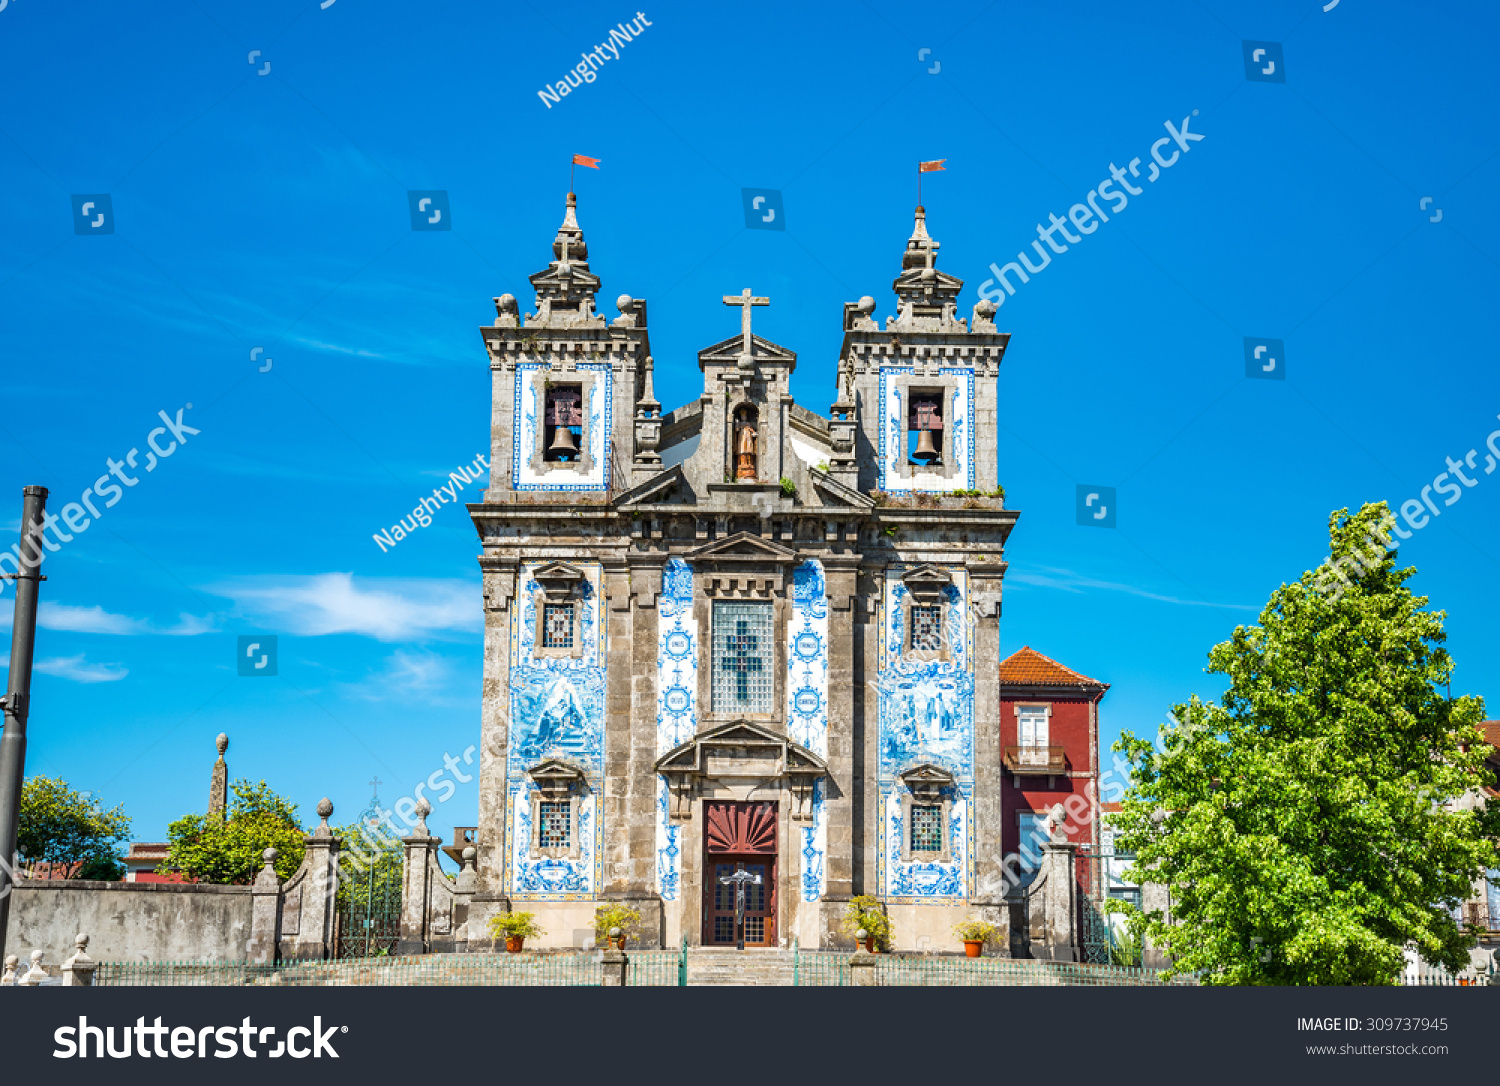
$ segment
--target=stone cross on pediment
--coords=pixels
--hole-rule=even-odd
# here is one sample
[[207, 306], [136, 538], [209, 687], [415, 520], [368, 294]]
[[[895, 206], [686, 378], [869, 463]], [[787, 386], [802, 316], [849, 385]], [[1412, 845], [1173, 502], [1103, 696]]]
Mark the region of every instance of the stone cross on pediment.
[[769, 297], [754, 296], [750, 288], [744, 288], [740, 295], [723, 296], [724, 305], [740, 306], [742, 310], [742, 351], [739, 364], [748, 367], [752, 356], [751, 321], [751, 307], [770, 305]]

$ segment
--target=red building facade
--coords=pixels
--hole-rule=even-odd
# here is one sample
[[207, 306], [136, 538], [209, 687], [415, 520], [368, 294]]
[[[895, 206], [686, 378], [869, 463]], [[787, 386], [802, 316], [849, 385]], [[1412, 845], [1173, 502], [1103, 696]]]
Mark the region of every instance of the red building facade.
[[1040, 861], [1040, 844], [1047, 832], [1040, 824], [1059, 803], [1067, 812], [1066, 826], [1075, 827], [1068, 840], [1097, 853], [1100, 849], [1100, 828], [1098, 705], [1110, 686], [1074, 671], [1026, 646], [1000, 663], [1000, 753], [1003, 770], [1003, 853], [1020, 855], [1020, 871], [1034, 870]]

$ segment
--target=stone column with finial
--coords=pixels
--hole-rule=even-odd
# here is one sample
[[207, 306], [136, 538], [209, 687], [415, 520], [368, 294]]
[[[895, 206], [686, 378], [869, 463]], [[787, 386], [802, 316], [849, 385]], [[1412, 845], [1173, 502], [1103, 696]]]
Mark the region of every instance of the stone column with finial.
[[252, 901], [251, 931], [247, 946], [247, 958], [251, 963], [271, 965], [277, 962], [279, 951], [281, 912], [281, 881], [274, 868], [274, 863], [279, 853], [275, 848], [266, 848], [262, 854], [264, 867], [257, 875], [251, 887]]
[[428, 953], [430, 949], [429, 910], [433, 872], [436, 867], [435, 856], [442, 838], [430, 836], [425, 820], [427, 814], [431, 812], [431, 804], [424, 796], [416, 802], [418, 821], [411, 834], [404, 838], [404, 848], [401, 933], [397, 953], [406, 954]]
[[334, 957], [334, 929], [339, 857], [342, 841], [334, 835], [328, 821], [335, 807], [325, 796], [315, 807], [321, 822], [311, 835], [304, 837], [305, 852], [302, 866], [287, 884], [288, 893], [297, 883], [301, 892], [297, 895], [300, 913], [295, 944], [290, 955], [300, 959], [322, 960]]
[[19, 955], [12, 954], [5, 957], [3, 971], [0, 975], [0, 986], [15, 986], [17, 970], [19, 962]]
[[76, 936], [74, 954], [64, 961], [61, 967], [62, 986], [92, 986], [95, 972], [99, 965], [86, 951], [90, 938], [87, 933], [80, 933]]
[[222, 821], [225, 817], [227, 802], [228, 778], [227, 766], [224, 755], [230, 742], [226, 733], [220, 733], [215, 741], [219, 757], [213, 766], [209, 806], [209, 815]]
[[43, 965], [44, 951], [38, 949], [32, 951], [30, 955], [30, 967], [24, 975], [16, 982], [21, 986], [35, 986], [40, 985], [46, 980], [48, 975]]

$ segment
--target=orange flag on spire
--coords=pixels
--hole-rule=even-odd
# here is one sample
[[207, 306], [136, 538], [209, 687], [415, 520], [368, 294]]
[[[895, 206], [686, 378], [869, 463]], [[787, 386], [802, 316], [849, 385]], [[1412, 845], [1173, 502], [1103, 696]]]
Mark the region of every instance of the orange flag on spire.
[[945, 171], [945, 159], [931, 161], [919, 162], [919, 172]]
[[571, 161], [575, 165], [582, 165], [589, 168], [599, 169], [599, 160], [582, 155], [574, 154]]

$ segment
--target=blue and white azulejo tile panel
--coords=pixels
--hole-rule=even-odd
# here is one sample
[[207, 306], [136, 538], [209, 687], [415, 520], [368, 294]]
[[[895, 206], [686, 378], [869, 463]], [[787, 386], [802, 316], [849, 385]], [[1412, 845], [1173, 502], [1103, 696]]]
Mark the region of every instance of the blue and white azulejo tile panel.
[[958, 473], [950, 477], [910, 467], [910, 475], [903, 476], [899, 467], [908, 460], [908, 406], [894, 377], [914, 374], [913, 367], [883, 367], [880, 372], [879, 397], [882, 421], [879, 433], [879, 488], [890, 493], [940, 492], [975, 488], [974, 388], [975, 374], [974, 368], [943, 368], [938, 371], [945, 385], [953, 385], [944, 404], [943, 455], [957, 458]]
[[608, 489], [607, 439], [612, 427], [612, 367], [607, 363], [580, 363], [575, 368], [579, 371], [594, 371], [598, 373], [588, 393], [586, 439], [590, 450], [591, 469], [587, 474], [577, 471], [553, 471], [538, 475], [531, 467], [531, 459], [545, 414], [544, 370], [548, 367], [541, 363], [517, 364], [514, 390], [513, 447], [513, 488], [525, 491], [599, 491]]
[[[602, 883], [602, 827], [596, 800], [602, 786], [606, 648], [600, 610], [601, 564], [595, 561], [568, 561], [586, 575], [578, 600], [579, 657], [540, 657], [536, 655], [538, 585], [533, 578], [537, 569], [551, 562], [532, 561], [521, 563], [517, 604], [513, 609], [511, 640], [509, 747], [507, 757], [507, 837], [511, 844], [512, 863], [506, 874], [507, 889], [518, 898], [534, 900], [571, 900], [591, 898]], [[577, 859], [535, 858], [531, 857], [531, 797], [535, 789], [527, 770], [553, 757], [581, 768], [585, 775], [585, 793], [579, 798]]]
[[[789, 738], [826, 759], [828, 748], [828, 609], [825, 572], [817, 560], [807, 560], [793, 571], [793, 602], [787, 630], [787, 718]], [[819, 781], [814, 792], [812, 826], [801, 827], [802, 889], [804, 901], [817, 901], [826, 889], [827, 822], [825, 814], [824, 783]]]
[[[909, 566], [888, 567], [882, 603], [882, 641], [877, 685], [879, 704], [878, 781], [886, 816], [881, 823], [883, 839], [879, 856], [880, 880], [890, 898], [901, 903], [959, 904], [969, 893], [973, 874], [968, 810], [974, 781], [974, 729], [973, 622], [968, 603], [968, 574], [960, 567], [946, 567], [954, 582], [945, 589], [943, 622], [947, 659], [922, 658], [906, 652], [907, 615], [912, 601], [901, 577]], [[950, 798], [951, 863], [902, 864], [901, 840], [908, 828], [902, 825], [900, 774], [927, 762], [939, 766], [953, 775], [956, 787]]]
[[[696, 735], [698, 716], [698, 666], [699, 636], [693, 601], [693, 569], [677, 557], [669, 559], [663, 570], [662, 590], [657, 602], [658, 624], [657, 691], [656, 721], [658, 757]], [[664, 900], [677, 900], [681, 876], [680, 827], [670, 822], [666, 779], [658, 778], [658, 821], [656, 835], [658, 888]]]

